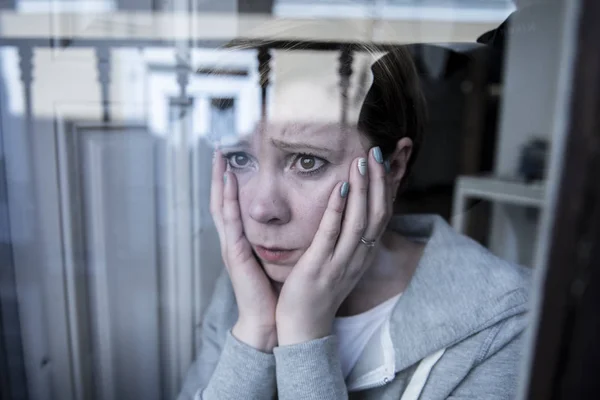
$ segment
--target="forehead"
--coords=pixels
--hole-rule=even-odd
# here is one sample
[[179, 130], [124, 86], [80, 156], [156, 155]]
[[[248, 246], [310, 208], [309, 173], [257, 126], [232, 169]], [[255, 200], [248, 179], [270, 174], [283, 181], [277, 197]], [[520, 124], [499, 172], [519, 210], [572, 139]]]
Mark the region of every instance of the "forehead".
[[257, 128], [248, 136], [243, 140], [254, 146], [269, 144], [275, 142], [289, 144], [308, 144], [318, 147], [326, 147], [331, 149], [360, 148], [368, 146], [368, 144], [355, 126], [344, 126], [338, 123], [298, 122], [268, 122], [259, 124]]
[[256, 140], [264, 141], [272, 138], [284, 141], [310, 140], [314, 143], [321, 143], [326, 144], [339, 143], [340, 141], [352, 139], [352, 136], [356, 133], [354, 129], [348, 127], [344, 127], [337, 123], [299, 122], [274, 122], [261, 124], [254, 134]]
[[323, 123], [340, 122], [342, 108], [345, 108], [346, 120], [352, 124], [356, 123], [366, 90], [370, 87], [372, 80], [371, 72], [369, 67], [379, 55], [369, 52], [358, 52], [354, 54], [353, 63], [356, 73], [351, 74], [346, 91], [348, 101], [344, 105], [341, 87], [339, 51], [289, 51], [283, 50], [274, 52], [273, 72], [274, 78], [269, 95], [269, 121], [282, 121], [299, 120]]
[[[235, 143], [254, 146], [274, 140], [308, 143], [318, 146], [352, 147], [356, 145], [365, 147], [364, 138], [355, 127], [358, 117], [358, 112], [362, 103], [358, 88], [358, 74], [352, 77], [356, 82], [351, 83], [347, 93], [349, 102], [342, 103], [338, 70], [338, 54], [334, 52], [328, 55], [323, 53], [294, 55], [294, 53], [276, 52], [274, 66], [274, 79], [269, 93], [265, 119], [249, 125], [248, 130], [236, 132], [241, 138], [227, 137], [229, 144]], [[345, 121], [351, 126], [341, 126], [342, 112], [346, 115]]]

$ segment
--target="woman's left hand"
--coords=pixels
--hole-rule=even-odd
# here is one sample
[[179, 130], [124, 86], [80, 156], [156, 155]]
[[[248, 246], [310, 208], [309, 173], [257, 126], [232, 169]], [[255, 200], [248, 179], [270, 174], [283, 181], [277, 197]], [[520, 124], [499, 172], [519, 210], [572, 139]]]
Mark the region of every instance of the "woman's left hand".
[[360, 159], [354, 160], [350, 168], [349, 191], [345, 197], [342, 194], [342, 183], [336, 185], [329, 199], [328, 205], [311, 245], [296, 264], [282, 287], [276, 308], [276, 321], [278, 341], [280, 346], [300, 343], [328, 336], [331, 332], [333, 320], [341, 304], [353, 289], [373, 260], [374, 249], [361, 242], [361, 236], [371, 242], [379, 239], [392, 213], [391, 191], [387, 189], [386, 172], [383, 163], [377, 161], [374, 152], [379, 150], [371, 149], [368, 156], [368, 161], [363, 158], [364, 175], [359, 172]]

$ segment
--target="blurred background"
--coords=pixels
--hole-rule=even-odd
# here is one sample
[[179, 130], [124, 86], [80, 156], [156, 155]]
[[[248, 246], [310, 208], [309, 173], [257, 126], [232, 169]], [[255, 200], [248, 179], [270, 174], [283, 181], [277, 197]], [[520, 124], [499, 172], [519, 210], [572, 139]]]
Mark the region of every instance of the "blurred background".
[[212, 144], [247, 133], [261, 117], [283, 118], [294, 108], [294, 82], [308, 78], [319, 85], [329, 100], [321, 108], [323, 121], [353, 120], [369, 84], [369, 66], [378, 55], [395, 46], [408, 46], [415, 59], [429, 106], [431, 123], [413, 175], [397, 204], [397, 213], [440, 213], [460, 231], [475, 238], [500, 257], [532, 267], [541, 245], [541, 216], [549, 206], [548, 188], [558, 177], [547, 168], [562, 153], [562, 137], [554, 116], [566, 99], [561, 87], [564, 62], [569, 59], [567, 1], [441, 0], [0, 0], [0, 250], [1, 296], [0, 392], [3, 399], [174, 399], [197, 348], [202, 316], [221, 268], [217, 237], [208, 208]]

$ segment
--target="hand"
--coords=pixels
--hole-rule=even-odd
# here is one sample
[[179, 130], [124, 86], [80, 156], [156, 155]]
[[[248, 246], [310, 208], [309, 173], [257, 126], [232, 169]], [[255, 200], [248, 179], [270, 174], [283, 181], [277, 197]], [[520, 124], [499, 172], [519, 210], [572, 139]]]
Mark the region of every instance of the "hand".
[[331, 333], [333, 321], [339, 307], [358, 282], [374, 257], [376, 251], [359, 241], [363, 236], [368, 240], [377, 240], [381, 236], [392, 213], [391, 193], [389, 193], [384, 165], [376, 161], [371, 149], [368, 159], [368, 170], [363, 177], [359, 172], [358, 166], [360, 159], [354, 160], [351, 166], [349, 182], [350, 188], [347, 198], [341, 197], [342, 182], [336, 185], [329, 199], [328, 205], [312, 243], [295, 266], [283, 285], [279, 298], [276, 311], [277, 332], [279, 345], [287, 345], [300, 343], [327, 336]]
[[235, 294], [239, 312], [238, 320], [233, 328], [232, 333], [237, 339], [261, 351], [270, 352], [277, 344], [275, 321], [275, 312], [277, 297], [268, 278], [257, 260], [247, 239], [244, 234], [238, 199], [238, 187], [235, 174], [226, 171], [226, 161], [217, 150], [214, 155], [214, 159], [211, 188], [211, 211], [220, 240], [223, 261], [230, 277]]

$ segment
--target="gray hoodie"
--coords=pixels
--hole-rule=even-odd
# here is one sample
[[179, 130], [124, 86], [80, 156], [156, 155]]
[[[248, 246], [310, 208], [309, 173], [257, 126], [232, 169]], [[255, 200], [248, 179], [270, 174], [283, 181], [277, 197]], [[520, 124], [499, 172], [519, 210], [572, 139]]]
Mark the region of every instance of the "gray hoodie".
[[236, 340], [229, 332], [237, 319], [237, 310], [233, 290], [226, 273], [220, 277], [204, 319], [202, 345], [197, 359], [188, 372], [179, 400], [279, 399], [286, 400], [319, 399], [515, 399], [524, 332], [528, 319], [526, 315], [531, 274], [529, 270], [500, 260], [471, 239], [458, 234], [439, 216], [403, 216], [392, 219], [389, 227], [407, 236], [427, 241], [422, 258], [409, 285], [395, 306], [389, 319], [371, 339], [347, 379], [343, 378], [334, 335], [300, 344], [275, 348], [273, 354], [262, 353]]

